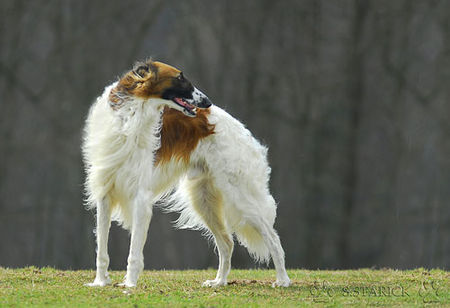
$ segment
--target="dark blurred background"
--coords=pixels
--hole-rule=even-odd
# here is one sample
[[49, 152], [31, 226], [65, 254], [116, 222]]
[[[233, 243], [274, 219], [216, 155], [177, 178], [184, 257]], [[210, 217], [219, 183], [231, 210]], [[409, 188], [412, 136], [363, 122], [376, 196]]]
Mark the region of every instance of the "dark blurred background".
[[[94, 215], [83, 207], [83, 170], [80, 151], [81, 133], [89, 106], [108, 84], [114, 81], [136, 61], [150, 56], [178, 67], [217, 104], [245, 123], [258, 139], [268, 145], [272, 174], [271, 189], [279, 204], [276, 225], [283, 243], [289, 268], [333, 268], [386, 267], [400, 268], [431, 267], [449, 268], [450, 262], [450, 24], [450, 1], [390, 0], [290, 1], [284, 0], [182, 1], [0, 0], [0, 266], [50, 265], [65, 269], [93, 268], [95, 262]], [[168, 215], [156, 210], [145, 250], [146, 268], [214, 268], [218, 262], [212, 248], [198, 231], [175, 231], [170, 223], [178, 215]], [[124, 270], [128, 249], [128, 233], [114, 225], [110, 238], [111, 268]], [[255, 267], [243, 248], [235, 248], [233, 267]]]

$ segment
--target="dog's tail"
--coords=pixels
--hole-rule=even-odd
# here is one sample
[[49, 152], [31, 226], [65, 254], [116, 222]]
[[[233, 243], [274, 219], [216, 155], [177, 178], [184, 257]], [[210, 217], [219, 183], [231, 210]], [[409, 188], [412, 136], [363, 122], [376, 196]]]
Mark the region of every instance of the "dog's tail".
[[271, 255], [268, 247], [267, 246], [267, 241], [270, 241], [270, 234], [269, 230], [273, 230], [273, 226], [276, 216], [276, 203], [270, 193], [267, 193], [264, 199], [257, 202], [258, 206], [253, 208], [258, 210], [256, 213], [248, 213], [244, 221], [235, 228], [235, 233], [236, 237], [241, 244], [246, 247], [250, 255], [259, 263], [269, 263]]
[[264, 263], [268, 264], [270, 260], [270, 253], [268, 249], [260, 232], [257, 231], [252, 225], [248, 224], [244, 224], [235, 230], [235, 235], [240, 244], [247, 248], [250, 255], [253, 259], [259, 263]]

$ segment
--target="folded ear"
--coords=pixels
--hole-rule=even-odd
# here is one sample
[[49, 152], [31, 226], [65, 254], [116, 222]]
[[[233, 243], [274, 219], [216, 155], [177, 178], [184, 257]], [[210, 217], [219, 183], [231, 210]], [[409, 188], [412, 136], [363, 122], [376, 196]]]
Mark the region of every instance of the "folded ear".
[[158, 68], [153, 61], [149, 60], [148, 61], [136, 63], [133, 69], [122, 76], [117, 85], [110, 91], [109, 100], [110, 105], [115, 111], [119, 108], [128, 100], [133, 97], [139, 97], [144, 98], [148, 97], [151, 90], [158, 79]]
[[152, 60], [148, 60], [145, 62], [139, 62], [135, 63], [135, 64], [132, 71], [134, 73], [136, 77], [144, 79], [155, 78], [157, 77], [158, 68], [157, 67]]

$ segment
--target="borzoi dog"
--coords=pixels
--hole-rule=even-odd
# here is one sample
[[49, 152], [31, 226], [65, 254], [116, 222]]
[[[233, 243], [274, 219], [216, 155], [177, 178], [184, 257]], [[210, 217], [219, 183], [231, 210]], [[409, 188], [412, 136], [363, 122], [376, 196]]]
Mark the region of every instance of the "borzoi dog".
[[211, 104], [207, 96], [192, 85], [178, 69], [163, 63], [149, 60], [138, 64], [115, 83], [107, 87], [91, 108], [87, 120], [82, 148], [87, 173], [86, 188], [89, 207], [96, 208], [97, 216], [96, 235], [97, 239], [96, 278], [89, 286], [104, 286], [111, 283], [108, 274], [109, 259], [107, 244], [111, 220], [115, 220], [132, 233], [126, 274], [122, 286], [134, 287], [144, 267], [143, 249], [155, 202], [163, 200], [165, 210], [180, 212], [177, 227], [203, 229], [213, 237], [219, 254], [219, 264], [216, 279], [204, 281], [203, 285], [213, 287], [226, 285], [230, 270], [233, 247], [233, 234], [257, 261], [269, 262], [271, 256], [277, 273], [277, 278], [273, 285], [287, 287], [291, 283], [285, 269], [284, 253], [278, 236], [273, 227], [276, 215], [276, 204], [268, 189], [270, 170], [266, 157], [268, 149], [261, 145], [241, 123], [223, 110]]

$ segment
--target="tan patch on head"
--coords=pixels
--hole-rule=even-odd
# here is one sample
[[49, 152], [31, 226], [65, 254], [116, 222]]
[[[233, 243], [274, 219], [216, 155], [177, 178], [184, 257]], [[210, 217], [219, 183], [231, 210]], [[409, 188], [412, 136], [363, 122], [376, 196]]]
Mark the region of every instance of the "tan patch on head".
[[142, 63], [132, 70], [128, 72], [119, 80], [118, 84], [111, 92], [109, 99], [113, 108], [118, 108], [122, 105], [125, 98], [131, 96], [137, 97], [145, 99], [152, 98], [160, 98], [166, 88], [171, 87], [173, 79], [177, 77], [181, 72], [177, 69], [169, 65], [160, 62], [148, 60], [148, 62]]
[[173, 158], [177, 160], [182, 160], [187, 163], [193, 150], [194, 150], [200, 140], [214, 133], [215, 126], [208, 123], [207, 115], [211, 112], [207, 109], [197, 109], [197, 113], [196, 117], [188, 117], [184, 115], [179, 111], [167, 107], [164, 109], [161, 132], [161, 146], [156, 153], [156, 164], [167, 162]]

